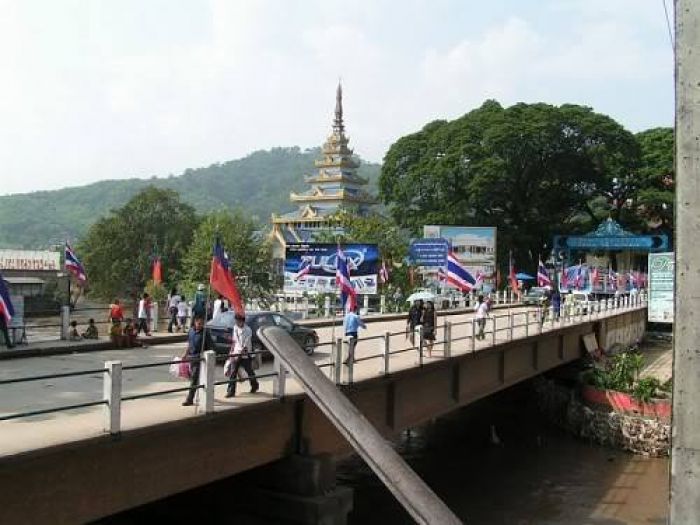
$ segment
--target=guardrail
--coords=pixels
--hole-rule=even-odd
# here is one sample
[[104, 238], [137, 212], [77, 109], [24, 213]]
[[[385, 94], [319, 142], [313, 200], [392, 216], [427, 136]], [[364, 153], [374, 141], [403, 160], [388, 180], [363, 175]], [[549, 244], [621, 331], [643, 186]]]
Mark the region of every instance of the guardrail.
[[[99, 374], [103, 375], [103, 394], [101, 398], [86, 402], [0, 415], [0, 422], [46, 414], [100, 406], [104, 407], [104, 432], [117, 435], [121, 430], [121, 406], [123, 402], [188, 391], [194, 387], [197, 392], [197, 405], [205, 415], [214, 411], [214, 387], [229, 383], [230, 379], [215, 381], [216, 353], [210, 350], [203, 353], [201, 358], [187, 358], [183, 361], [200, 363], [199, 385], [190, 385], [140, 394], [122, 395], [123, 372], [174, 364], [173, 360], [142, 364], [125, 365], [120, 361], [107, 361], [101, 368], [0, 380], [0, 386], [44, 380]], [[484, 340], [491, 342], [487, 347], [515, 339], [515, 331], [519, 328], [524, 328], [525, 336], [538, 334], [565, 326], [600, 319], [623, 310], [636, 309], [646, 305], [647, 298], [644, 294], [563, 306], [559, 313], [551, 307], [546, 310], [540, 308], [524, 311], [511, 311], [497, 315], [489, 315], [484, 330]], [[378, 375], [387, 375], [391, 373], [391, 357], [408, 352], [417, 352], [418, 366], [424, 366], [426, 349], [430, 344], [425, 338], [422, 330], [419, 326], [414, 335], [403, 331], [387, 331], [383, 334], [359, 339], [362, 344], [378, 341], [379, 352], [348, 360], [349, 342], [341, 338], [317, 344], [315, 348], [329, 347], [329, 361], [316, 364], [321, 370], [326, 370], [336, 384], [352, 384], [354, 380], [354, 369], [356, 364], [372, 360], [382, 360]], [[442, 333], [442, 338], [435, 341], [432, 346], [442, 346], [442, 358], [451, 358], [459, 342], [468, 341], [465, 353], [472, 353], [482, 349], [477, 347], [478, 324], [476, 318], [454, 323], [446, 318], [443, 324], [435, 328]], [[272, 364], [272, 372], [256, 375], [257, 379], [273, 379], [273, 396], [278, 398], [286, 396], [286, 379], [288, 372], [277, 358]], [[403, 335], [404, 341], [412, 336], [414, 342], [392, 345], [392, 339]], [[468, 327], [466, 335], [453, 337], [454, 330], [462, 325]], [[234, 382], [248, 381], [247, 377], [237, 377]], [[506, 335], [499, 341], [498, 335], [502, 333]]]

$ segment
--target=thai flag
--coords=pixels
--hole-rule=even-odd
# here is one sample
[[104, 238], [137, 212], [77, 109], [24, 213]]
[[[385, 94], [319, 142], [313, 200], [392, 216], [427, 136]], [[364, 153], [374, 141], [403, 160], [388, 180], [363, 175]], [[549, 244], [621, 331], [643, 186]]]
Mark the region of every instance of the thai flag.
[[84, 268], [72, 249], [70, 245], [66, 241], [65, 248], [65, 268], [72, 273], [80, 283], [84, 283], [88, 280]]
[[476, 285], [476, 279], [471, 274], [458, 260], [453, 251], [449, 251], [447, 259], [447, 266], [445, 274], [445, 281], [464, 292], [470, 292]]
[[7, 325], [9, 325], [13, 316], [15, 312], [10, 297], [8, 289], [6, 283], [0, 274], [0, 313], [4, 318]]
[[386, 265], [385, 261], [382, 261], [382, 265], [380, 271], [380, 279], [383, 284], [387, 283], [389, 279], [389, 270]]
[[561, 284], [562, 288], [567, 288], [574, 287], [579, 288], [581, 283], [582, 274], [581, 269], [581, 264], [575, 266], [571, 266], [563, 269], [562, 274]]
[[346, 256], [340, 247], [338, 245], [336, 260], [336, 283], [340, 290], [341, 294], [341, 303], [343, 308], [345, 309], [347, 304], [347, 309], [352, 312], [355, 308], [357, 303], [357, 294], [350, 279], [349, 262]]
[[551, 280], [548, 274], [545, 265], [540, 259], [538, 263], [537, 276], [537, 282], [539, 287], [551, 286]]
[[293, 280], [296, 281], [302, 277], [310, 273], [311, 267], [311, 261], [308, 259], [306, 259], [301, 261], [297, 270], [297, 273], [294, 275]]
[[245, 311], [242, 299], [235, 280], [230, 270], [229, 259], [218, 239], [217, 239], [213, 249], [213, 255], [210, 272], [210, 283], [213, 289], [229, 300], [236, 313], [243, 315]]
[[482, 285], [484, 281], [484, 274], [480, 269], [476, 272], [474, 288], [480, 288]]

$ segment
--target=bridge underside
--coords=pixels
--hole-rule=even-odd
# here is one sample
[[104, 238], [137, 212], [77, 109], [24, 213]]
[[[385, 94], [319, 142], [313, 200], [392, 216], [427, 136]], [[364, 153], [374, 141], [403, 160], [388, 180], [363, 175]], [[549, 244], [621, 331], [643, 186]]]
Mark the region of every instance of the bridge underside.
[[[5, 458], [0, 463], [0, 475], [4, 490], [0, 491], [0, 523], [68, 523], [85, 522], [141, 505], [275, 461], [293, 453], [342, 455], [351, 452], [348, 444], [308, 398], [298, 395], [232, 410], [126, 432], [116, 438], [107, 436]], [[604, 319], [570, 326], [463, 355], [345, 387], [348, 396], [384, 436], [391, 438], [405, 428], [418, 425], [489, 395], [581, 357], [583, 351], [582, 336], [594, 332], [602, 346], [607, 347], [614, 342], [631, 343], [642, 337], [646, 321], [646, 309], [640, 309]]]

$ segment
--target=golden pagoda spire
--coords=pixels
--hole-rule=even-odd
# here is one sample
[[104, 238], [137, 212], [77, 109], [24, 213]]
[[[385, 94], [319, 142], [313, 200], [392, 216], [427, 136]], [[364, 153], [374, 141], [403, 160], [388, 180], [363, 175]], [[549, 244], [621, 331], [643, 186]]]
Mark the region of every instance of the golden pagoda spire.
[[344, 131], [343, 117], [342, 98], [342, 86], [340, 80], [339, 81], [336, 93], [336, 97], [335, 116], [334, 120], [333, 129], [336, 133], [343, 133]]

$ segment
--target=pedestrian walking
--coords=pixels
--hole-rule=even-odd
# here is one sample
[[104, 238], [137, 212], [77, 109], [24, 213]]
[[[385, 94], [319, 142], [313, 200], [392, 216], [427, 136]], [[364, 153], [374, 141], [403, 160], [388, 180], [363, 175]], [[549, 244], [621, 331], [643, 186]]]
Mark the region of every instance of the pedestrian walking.
[[239, 369], [243, 367], [248, 377], [251, 387], [250, 393], [256, 393], [259, 389], [259, 385], [252, 364], [252, 330], [245, 322], [245, 315], [237, 313], [235, 316], [235, 324], [233, 328], [232, 338], [232, 342], [229, 354], [230, 366], [229, 364], [230, 372], [226, 396], [228, 398], [235, 396]]
[[480, 339], [481, 340], [485, 339], [485, 330], [486, 318], [488, 317], [488, 313], [489, 307], [488, 303], [484, 301], [483, 295], [479, 295], [477, 299], [477, 303], [475, 307], [475, 319], [476, 319], [479, 331], [476, 335], [476, 339]]
[[188, 307], [186, 301], [181, 296], [177, 309], [178, 325], [177, 329], [179, 333], [180, 330], [185, 331]]
[[554, 289], [552, 295], [551, 300], [554, 319], [556, 321], [560, 321], [561, 303], [561, 295], [558, 290]]
[[436, 314], [433, 302], [431, 301], [427, 301], [425, 309], [423, 311], [421, 320], [423, 339], [426, 343], [428, 350], [428, 356], [432, 358], [432, 351], [435, 340]]
[[407, 334], [409, 337], [413, 348], [415, 348], [415, 331], [416, 327], [420, 326], [422, 321], [423, 307], [423, 301], [419, 299], [415, 301], [409, 310], [407, 318], [407, 325], [406, 329], [408, 333]]
[[189, 391], [185, 401], [181, 404], [184, 406], [192, 406], [199, 382], [201, 363], [200, 359], [203, 351], [214, 349], [214, 343], [209, 332], [205, 330], [203, 317], [196, 317], [193, 322], [193, 325], [188, 334], [188, 346], [183, 358], [190, 361], [191, 378]]
[[151, 303], [150, 298], [148, 293], [144, 293], [138, 304], [138, 313], [137, 317], [138, 321], [136, 329], [136, 335], [138, 336], [142, 330], [146, 336], [151, 336], [149, 325], [150, 317], [150, 311]]
[[204, 284], [200, 283], [197, 287], [193, 304], [192, 309], [192, 315], [193, 319], [199, 317], [205, 318], [207, 313], [206, 296], [204, 292], [205, 288]]
[[356, 304], [354, 308], [347, 312], [343, 323], [345, 336], [347, 338], [348, 346], [348, 356], [344, 362], [347, 366], [350, 362], [354, 362], [354, 354], [358, 339], [358, 332], [359, 328], [366, 329], [366, 326], [364, 322], [360, 317], [359, 312], [359, 308]]
[[168, 306], [169, 320], [167, 329], [168, 333], [173, 333], [173, 327], [177, 327], [178, 323], [177, 317], [178, 315], [178, 306], [181, 300], [181, 297], [178, 293], [176, 288], [173, 288], [170, 293], [168, 297]]
[[121, 323], [124, 319], [124, 315], [123, 308], [119, 300], [120, 299], [114, 299], [114, 303], [110, 304], [109, 318], [108, 320], [113, 323]]

